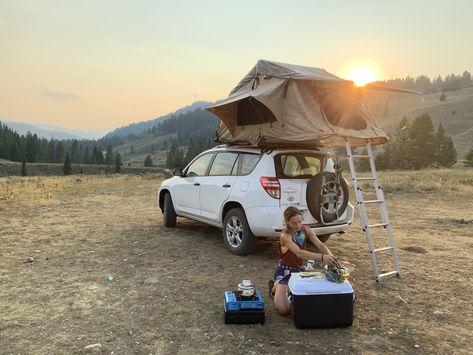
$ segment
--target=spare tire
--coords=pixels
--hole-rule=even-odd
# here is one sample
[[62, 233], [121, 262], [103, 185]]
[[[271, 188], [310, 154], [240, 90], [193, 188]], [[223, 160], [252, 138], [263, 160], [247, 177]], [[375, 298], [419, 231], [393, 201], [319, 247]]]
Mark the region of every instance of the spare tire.
[[313, 217], [322, 223], [332, 222], [342, 215], [346, 209], [348, 202], [348, 186], [346, 181], [340, 174], [338, 181], [335, 173], [327, 172], [316, 174], [313, 178], [309, 180], [307, 184], [306, 197], [308, 208]]

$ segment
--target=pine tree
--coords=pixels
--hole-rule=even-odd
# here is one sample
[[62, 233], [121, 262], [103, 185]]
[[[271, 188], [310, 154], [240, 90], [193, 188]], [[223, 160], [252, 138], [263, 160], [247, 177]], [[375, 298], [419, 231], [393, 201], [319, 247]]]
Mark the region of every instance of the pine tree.
[[64, 146], [62, 141], [59, 141], [57, 145], [56, 146], [55, 161], [56, 163], [60, 163], [64, 161]]
[[112, 165], [114, 160], [113, 159], [113, 153], [112, 146], [109, 144], [107, 147], [105, 159], [105, 164], [110, 166]]
[[98, 164], [97, 160], [98, 150], [96, 146], [94, 146], [92, 152], [91, 157], [91, 161], [90, 159], [91, 164]]
[[166, 167], [168, 168], [172, 168], [174, 165], [174, 159], [175, 151], [177, 148], [174, 144], [168, 151], [166, 161]]
[[152, 159], [150, 155], [147, 155], [145, 160], [144, 161], [144, 166], [147, 167], [151, 167], [153, 166], [153, 162]]
[[435, 140], [434, 129], [432, 121], [428, 114], [424, 114], [415, 118], [409, 128], [408, 154], [412, 169], [419, 169], [432, 166], [435, 157], [434, 152]]
[[447, 136], [444, 129], [442, 124], [440, 123], [437, 130], [435, 134], [435, 161], [437, 164], [437, 166], [450, 167], [456, 163], [456, 158], [457, 154], [454, 146], [451, 137]]
[[86, 146], [84, 150], [83, 156], [82, 159], [82, 163], [89, 164], [91, 163], [91, 156], [90, 151], [88, 146]]
[[72, 171], [71, 157], [70, 157], [69, 153], [66, 153], [65, 161], [64, 162], [63, 169], [64, 175], [71, 175]]
[[168, 150], [166, 165], [169, 168], [174, 168], [178, 167], [180, 168], [184, 167], [185, 163], [185, 159], [184, 150], [179, 148], [175, 145], [173, 145], [169, 151]]
[[195, 139], [191, 139], [187, 148], [187, 152], [185, 156], [185, 158], [182, 165], [186, 165], [188, 163], [196, 156], [206, 149], [205, 147], [206, 143], [205, 139], [203, 138], [199, 138]]
[[78, 141], [74, 139], [71, 146], [71, 162], [76, 163], [80, 163]]
[[457, 161], [457, 152], [454, 146], [454, 145], [453, 141], [451, 137], [447, 137], [445, 144], [443, 148], [442, 160], [440, 161], [440, 165], [444, 167], [450, 167], [454, 165]]
[[395, 154], [395, 147], [393, 141], [393, 140], [390, 134], [388, 134], [389, 141], [384, 145], [384, 150], [380, 153], [376, 155], [375, 162], [376, 168], [380, 170], [386, 170], [395, 169], [396, 165]]
[[21, 176], [27, 176], [27, 172], [26, 161], [24, 158], [22, 162], [21, 172]]
[[20, 161], [20, 156], [18, 144], [17, 142], [13, 142], [10, 147], [9, 160], [14, 161]]
[[122, 161], [120, 153], [117, 152], [115, 156], [115, 172], [118, 173], [119, 173], [123, 164], [122, 165]]
[[54, 163], [56, 159], [55, 158], [56, 151], [55, 150], [55, 143], [54, 139], [51, 139], [48, 144], [48, 161], [46, 162], [53, 163]]
[[465, 160], [464, 165], [467, 167], [473, 167], [473, 147], [465, 156]]
[[92, 154], [92, 164], [102, 164], [104, 163], [104, 159], [103, 154], [100, 147], [94, 146]]
[[26, 154], [26, 160], [31, 163], [37, 161], [38, 155], [38, 137], [36, 134], [32, 135], [29, 131], [26, 136], [25, 146]]

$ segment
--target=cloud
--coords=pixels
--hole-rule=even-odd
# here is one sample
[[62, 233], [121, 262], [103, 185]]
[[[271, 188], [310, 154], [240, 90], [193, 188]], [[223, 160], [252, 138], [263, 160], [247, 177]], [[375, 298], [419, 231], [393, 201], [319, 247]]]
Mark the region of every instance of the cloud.
[[42, 86], [41, 89], [41, 96], [57, 101], [63, 102], [70, 101], [80, 101], [80, 97], [77, 95], [73, 93], [66, 92], [56, 91], [51, 90], [44, 86]]

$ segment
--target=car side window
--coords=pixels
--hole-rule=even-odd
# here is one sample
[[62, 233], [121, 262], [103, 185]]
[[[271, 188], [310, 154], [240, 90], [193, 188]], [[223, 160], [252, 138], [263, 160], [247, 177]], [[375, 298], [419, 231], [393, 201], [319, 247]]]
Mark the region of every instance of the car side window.
[[186, 176], [201, 176], [205, 175], [208, 167], [214, 155], [215, 154], [205, 154], [197, 159], [187, 168], [186, 172]]
[[216, 176], [215, 175], [219, 176], [224, 175], [231, 175], [232, 169], [238, 156], [238, 153], [228, 152], [220, 152], [222, 153], [217, 153], [217, 155], [213, 162], [208, 175]]
[[237, 167], [237, 169], [233, 168], [232, 175], [237, 175], [241, 176], [244, 175], [248, 175], [254, 169], [258, 162], [260, 158], [260, 155], [256, 154], [248, 154], [242, 153], [239, 157]]

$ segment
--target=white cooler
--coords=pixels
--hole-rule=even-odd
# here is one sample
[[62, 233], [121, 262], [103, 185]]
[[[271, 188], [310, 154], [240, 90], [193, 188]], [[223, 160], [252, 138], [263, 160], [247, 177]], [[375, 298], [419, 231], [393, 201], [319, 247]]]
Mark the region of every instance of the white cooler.
[[346, 280], [342, 283], [337, 283], [329, 281], [324, 278], [302, 278], [299, 273], [292, 273], [291, 277], [288, 284], [290, 292], [292, 293], [292, 314], [296, 327], [301, 328], [330, 327], [351, 326], [353, 321], [353, 310], [354, 292], [350, 283]]

